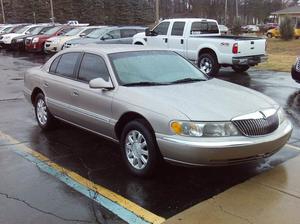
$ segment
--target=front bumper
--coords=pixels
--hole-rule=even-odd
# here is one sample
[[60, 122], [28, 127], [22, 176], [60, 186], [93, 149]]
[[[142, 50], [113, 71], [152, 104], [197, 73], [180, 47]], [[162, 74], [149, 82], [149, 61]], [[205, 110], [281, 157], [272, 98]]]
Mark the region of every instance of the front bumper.
[[295, 68], [295, 66], [293, 66], [291, 72], [292, 77], [295, 81], [300, 83], [300, 72], [297, 72]]
[[58, 44], [48, 43], [46, 42], [44, 47], [44, 51], [47, 52], [51, 52], [55, 53], [59, 51], [59, 49], [60, 51], [62, 47]]
[[163, 155], [164, 159], [170, 162], [193, 166], [216, 166], [242, 163], [256, 160], [270, 156], [276, 152], [284, 146], [290, 138], [293, 128], [290, 121], [286, 120], [281, 124], [277, 130], [270, 134], [259, 137], [244, 137], [246, 136], [232, 137], [206, 138], [187, 137], [174, 135], [170, 136], [160, 134], [156, 134], [157, 142], [162, 155]]
[[255, 56], [238, 57], [234, 57], [232, 60], [232, 64], [235, 65], [245, 65], [254, 66], [260, 63], [265, 62], [268, 60], [268, 56], [266, 55], [257, 55]]

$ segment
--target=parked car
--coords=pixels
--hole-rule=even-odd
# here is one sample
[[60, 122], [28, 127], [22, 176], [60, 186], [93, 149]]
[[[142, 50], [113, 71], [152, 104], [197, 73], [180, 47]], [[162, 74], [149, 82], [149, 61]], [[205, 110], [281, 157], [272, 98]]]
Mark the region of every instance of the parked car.
[[97, 29], [92, 32], [85, 37], [87, 38], [79, 38], [68, 41], [66, 43], [63, 47], [68, 48], [79, 45], [89, 44], [93, 43], [98, 44], [131, 44], [133, 39], [132, 39], [135, 34], [145, 31], [145, 27], [135, 26], [127, 26], [119, 27], [115, 26], [117, 27], [109, 27]]
[[89, 27], [77, 27], [73, 29], [65, 34], [61, 36], [57, 36], [49, 38], [46, 42], [44, 49], [45, 52], [48, 53], [53, 52], [51, 53], [57, 52], [63, 49], [64, 44], [68, 41], [75, 39], [84, 37], [93, 31], [98, 28], [103, 28], [100, 26], [91, 26]]
[[26, 38], [29, 38], [38, 35], [42, 35], [46, 32], [54, 27], [53, 25], [40, 25], [36, 27], [35, 28], [30, 34], [24, 34], [26, 35], [16, 37], [12, 39], [11, 45], [11, 49], [14, 50], [19, 50], [24, 51], [25, 49], [25, 42]]
[[1, 47], [5, 48], [9, 48], [11, 47], [12, 39], [15, 38], [30, 34], [31, 34], [34, 29], [40, 26], [36, 25], [28, 25], [23, 27], [14, 33], [5, 34], [0, 37], [0, 43]]
[[242, 26], [242, 32], [249, 33], [259, 32], [260, 30], [259, 26], [255, 25], [245, 25], [247, 26]]
[[67, 25], [72, 26], [83, 26], [84, 27], [89, 26], [89, 23], [84, 23], [82, 24], [80, 23], [76, 20], [69, 20], [67, 23]]
[[230, 66], [237, 72], [243, 72], [248, 70], [250, 66], [253, 66], [268, 59], [267, 58], [265, 50], [266, 46], [266, 40], [263, 38], [235, 36], [221, 36], [217, 21], [216, 20], [202, 19], [171, 19], [165, 20], [160, 23], [151, 31], [149, 31], [135, 35], [133, 39], [133, 44], [142, 45], [146, 45], [152, 47], [158, 47], [164, 49], [169, 49], [173, 50], [197, 64], [207, 75], [217, 75], [221, 66], [226, 67]]
[[[272, 29], [268, 30], [266, 35], [267, 35], [268, 38], [279, 38], [281, 37], [280, 28], [279, 27]], [[299, 39], [300, 35], [300, 27], [298, 28], [299, 27], [295, 27], [294, 30], [294, 37], [295, 39]]]
[[296, 82], [300, 83], [300, 58], [297, 58], [295, 63], [292, 67], [291, 73], [292, 77]]
[[195, 66], [177, 53], [166, 50], [126, 45], [104, 45], [100, 48], [96, 44], [73, 48], [59, 52], [43, 66], [33, 68], [26, 72], [24, 79], [25, 85], [24, 90], [26, 98], [34, 105], [37, 122], [42, 129], [46, 131], [54, 127], [57, 123], [56, 119], [62, 120], [105, 137], [120, 144], [124, 160], [128, 168], [132, 173], [142, 176], [151, 174], [156, 170], [161, 159], [174, 163], [195, 166], [209, 165], [208, 166], [233, 164], [253, 161], [270, 156], [279, 150], [288, 140], [292, 131], [292, 124], [285, 116], [282, 108], [270, 98], [247, 88], [217, 79], [209, 78]]
[[229, 28], [227, 26], [223, 25], [219, 25], [219, 29], [221, 34], [223, 35], [227, 35], [229, 32]]
[[52, 37], [57, 36], [63, 35], [73, 29], [73, 27], [65, 26], [57, 26], [49, 30], [43, 34], [30, 37], [27, 37], [25, 41], [25, 50], [31, 52], [43, 52], [45, 43], [46, 43], [46, 40]]

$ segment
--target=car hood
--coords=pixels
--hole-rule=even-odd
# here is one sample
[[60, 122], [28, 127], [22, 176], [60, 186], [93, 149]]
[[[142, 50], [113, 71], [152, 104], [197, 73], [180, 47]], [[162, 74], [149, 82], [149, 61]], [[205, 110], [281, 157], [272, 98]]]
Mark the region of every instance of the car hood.
[[256, 91], [234, 84], [216, 79], [210, 79], [212, 80], [194, 83], [173, 85], [161, 86], [139, 87], [125, 87], [134, 95], [139, 96], [143, 99], [144, 107], [149, 107], [152, 111], [155, 107], [160, 113], [164, 112], [168, 116], [169, 110], [176, 110], [184, 114], [189, 119], [195, 121], [228, 121], [236, 117], [265, 109], [274, 108], [279, 108], [278, 104], [268, 97]]

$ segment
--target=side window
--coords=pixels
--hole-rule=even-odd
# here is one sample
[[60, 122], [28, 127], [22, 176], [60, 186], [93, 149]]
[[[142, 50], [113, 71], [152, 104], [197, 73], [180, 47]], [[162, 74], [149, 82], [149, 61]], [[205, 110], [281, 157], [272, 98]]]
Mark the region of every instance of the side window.
[[156, 35], [167, 35], [168, 30], [170, 23], [171, 22], [163, 22], [159, 24], [159, 25], [155, 27], [153, 31], [156, 33], [158, 34]]
[[54, 60], [51, 65], [49, 71], [50, 73], [55, 74], [56, 73], [56, 69], [59, 61], [61, 57], [60, 56], [55, 59]]
[[85, 54], [82, 60], [80, 68], [79, 73], [78, 79], [85, 82], [88, 82], [93, 79], [98, 78], [102, 78], [107, 81], [109, 81], [109, 73], [104, 60], [99, 56], [92, 54]]
[[74, 70], [77, 62], [77, 60], [80, 55], [80, 53], [67, 53], [62, 55], [57, 67], [56, 72], [56, 74], [70, 78], [75, 78]]
[[109, 32], [104, 36], [105, 38], [106, 39], [120, 39], [121, 37], [120, 30], [114, 30]]
[[124, 38], [128, 38], [132, 37], [137, 33], [135, 29], [122, 29], [121, 32], [121, 37]]
[[192, 22], [191, 33], [192, 34], [206, 34], [219, 33], [219, 29], [218, 28], [217, 23], [213, 22], [194, 22], [193, 24]]
[[184, 31], [185, 23], [186, 22], [174, 22], [171, 33], [172, 36], [182, 36]]

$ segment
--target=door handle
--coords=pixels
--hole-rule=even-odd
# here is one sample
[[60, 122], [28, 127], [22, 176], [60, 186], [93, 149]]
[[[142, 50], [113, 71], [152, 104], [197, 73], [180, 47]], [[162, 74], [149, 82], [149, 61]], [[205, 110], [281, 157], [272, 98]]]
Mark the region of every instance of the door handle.
[[168, 38], [163, 38], [163, 39], [166, 44], [168, 42]]
[[47, 88], [48, 86], [49, 88], [49, 84], [46, 82], [44, 82], [43, 86]]
[[182, 38], [181, 40], [181, 44], [184, 44], [184, 40]]

